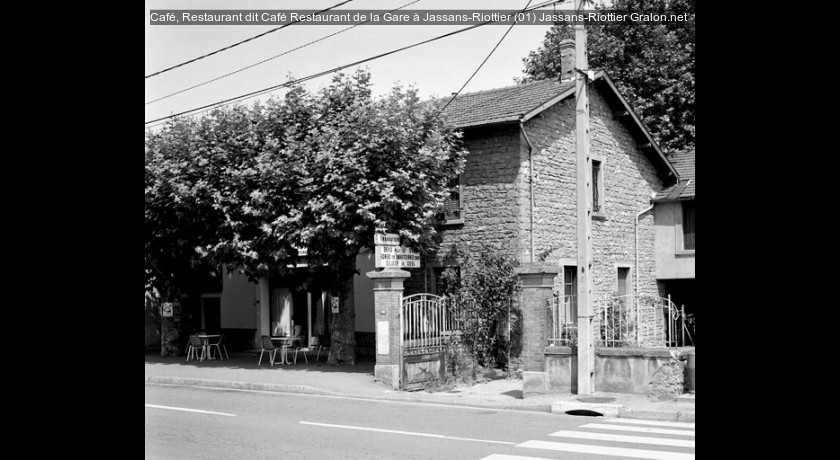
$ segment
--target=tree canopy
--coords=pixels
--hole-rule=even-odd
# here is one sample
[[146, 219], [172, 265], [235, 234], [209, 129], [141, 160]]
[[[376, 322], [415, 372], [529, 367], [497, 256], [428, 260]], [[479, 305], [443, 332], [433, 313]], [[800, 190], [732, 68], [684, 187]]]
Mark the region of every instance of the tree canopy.
[[[665, 151], [674, 151], [695, 147], [695, 0], [613, 0], [611, 7], [597, 9], [616, 10], [661, 14], [666, 12], [676, 14], [688, 14], [690, 19], [685, 22], [668, 22], [641, 25], [628, 22], [608, 22], [586, 26], [590, 68], [605, 69]], [[574, 39], [574, 25], [556, 24], [547, 33], [542, 46], [523, 59], [525, 66], [523, 82], [556, 77], [560, 72], [560, 59], [559, 44], [565, 39]]]
[[[435, 116], [437, 106], [420, 102], [416, 89], [395, 87], [385, 97], [372, 96], [369, 73], [360, 70], [352, 75], [337, 74], [329, 85], [314, 93], [296, 85], [282, 97], [251, 105], [217, 109], [196, 120], [180, 118], [170, 122], [157, 132], [146, 132], [146, 285], [166, 283], [181, 268], [215, 264], [242, 271], [254, 280], [272, 273], [283, 274], [300, 261], [299, 252], [305, 248], [308, 265], [330, 279], [330, 292], [343, 298], [354, 275], [356, 255], [365, 247], [371, 247], [375, 232], [399, 232], [407, 245], [423, 251], [435, 248], [439, 240], [435, 218], [450, 193], [448, 185], [463, 169], [465, 152], [460, 146], [460, 135]], [[333, 347], [330, 362], [353, 362], [353, 308], [342, 305], [331, 326]]]

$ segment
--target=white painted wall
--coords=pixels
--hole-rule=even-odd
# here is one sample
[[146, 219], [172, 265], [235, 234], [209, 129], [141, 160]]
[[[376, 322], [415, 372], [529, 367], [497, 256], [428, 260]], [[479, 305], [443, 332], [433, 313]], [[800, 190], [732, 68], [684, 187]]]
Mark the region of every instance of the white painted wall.
[[654, 209], [656, 253], [656, 278], [660, 280], [671, 279], [695, 279], [695, 262], [696, 258], [694, 252], [681, 251], [681, 235], [677, 234], [682, 231], [682, 208], [680, 202], [662, 202], [656, 204]]

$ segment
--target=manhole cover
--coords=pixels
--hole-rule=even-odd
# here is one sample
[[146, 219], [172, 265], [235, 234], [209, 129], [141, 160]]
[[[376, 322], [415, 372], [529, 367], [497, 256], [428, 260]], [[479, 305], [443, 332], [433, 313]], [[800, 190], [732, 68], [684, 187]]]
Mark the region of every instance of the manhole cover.
[[615, 400], [615, 398], [601, 397], [584, 397], [582, 398], [577, 398], [578, 401], [588, 403], [607, 403], [611, 402]]

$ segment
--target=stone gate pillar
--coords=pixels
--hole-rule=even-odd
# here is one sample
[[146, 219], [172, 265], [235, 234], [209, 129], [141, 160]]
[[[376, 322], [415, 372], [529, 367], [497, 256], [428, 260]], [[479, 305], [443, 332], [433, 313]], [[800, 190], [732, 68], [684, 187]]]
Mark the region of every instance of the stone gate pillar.
[[552, 293], [555, 278], [559, 272], [559, 268], [535, 263], [528, 263], [521, 266], [517, 271], [520, 278], [522, 287], [521, 296], [521, 310], [523, 319], [522, 356], [524, 366], [523, 373], [523, 395], [547, 392], [545, 370], [545, 352], [550, 324], [547, 303], [552, 297]]
[[367, 276], [373, 280], [374, 286], [374, 307], [376, 327], [376, 362], [374, 372], [375, 381], [380, 381], [398, 390], [400, 383], [400, 313], [404, 280], [410, 276], [409, 272], [398, 269], [384, 269], [386, 270], [367, 272]]

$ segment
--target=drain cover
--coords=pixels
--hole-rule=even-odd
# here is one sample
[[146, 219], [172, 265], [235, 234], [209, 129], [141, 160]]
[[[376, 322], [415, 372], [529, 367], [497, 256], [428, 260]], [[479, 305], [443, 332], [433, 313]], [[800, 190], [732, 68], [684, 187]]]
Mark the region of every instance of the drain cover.
[[615, 398], [601, 397], [584, 397], [582, 398], [577, 398], [577, 401], [588, 403], [607, 403], [611, 402], [615, 400]]

